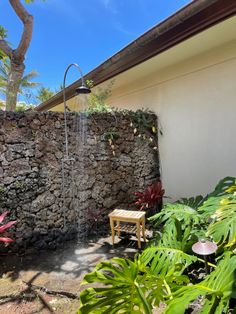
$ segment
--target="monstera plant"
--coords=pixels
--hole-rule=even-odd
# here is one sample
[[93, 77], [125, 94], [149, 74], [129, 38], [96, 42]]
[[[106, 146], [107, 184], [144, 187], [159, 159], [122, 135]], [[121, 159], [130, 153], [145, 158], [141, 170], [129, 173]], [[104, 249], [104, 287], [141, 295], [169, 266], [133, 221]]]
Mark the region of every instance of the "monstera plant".
[[181, 223], [177, 219], [173, 219], [169, 224], [165, 226], [163, 234], [160, 240], [156, 242], [155, 239], [152, 241], [150, 246], [145, 249], [139, 258], [144, 265], [149, 267], [153, 274], [160, 276], [161, 278], [165, 278], [171, 275], [181, 276], [186, 268], [198, 260], [196, 256], [191, 255], [191, 251], [189, 248], [189, 243], [193, 244], [192, 237], [190, 230], [185, 228], [184, 231], [181, 227]]
[[230, 253], [227, 253], [213, 272], [209, 275], [201, 282], [197, 284], [193, 285], [189, 285], [182, 288], [173, 294], [173, 298], [167, 302], [167, 307], [165, 310], [165, 314], [174, 314], [172, 313], [184, 314], [189, 304], [201, 296], [203, 298], [199, 314], [212, 314], [210, 313], [219, 314], [226, 313], [229, 306], [230, 298], [236, 298], [235, 282], [236, 260], [236, 256], [231, 256]]
[[102, 287], [85, 289], [81, 294], [81, 302], [82, 306], [78, 313], [95, 313], [139, 313], [152, 314], [150, 302], [153, 297], [152, 293], [155, 289], [155, 295], [154, 299], [162, 299], [163, 291], [162, 281], [158, 280], [154, 281], [151, 276], [144, 270], [138, 260], [133, 261], [120, 258], [114, 258], [110, 261], [101, 263], [96, 267], [94, 272], [86, 275], [83, 283], [97, 283], [102, 284]]
[[172, 204], [166, 204], [161, 212], [150, 218], [154, 226], [157, 227], [162, 224], [168, 224], [174, 216], [177, 219], [187, 228], [191, 227], [191, 232], [196, 235], [211, 238], [220, 246], [224, 246], [233, 247], [236, 242], [236, 179], [233, 177], [226, 177], [219, 182], [213, 192], [209, 194], [205, 197], [199, 196], [195, 198], [183, 199]]
[[[236, 301], [236, 257], [235, 253], [236, 239], [236, 178], [228, 177], [219, 182], [213, 192], [204, 197], [200, 196], [188, 199], [183, 199], [173, 204], [166, 204], [161, 212], [150, 218], [154, 228], [159, 230], [141, 254], [137, 255], [134, 260], [117, 258], [99, 264], [92, 273], [87, 274], [84, 279], [84, 284], [93, 284], [93, 286], [82, 291], [81, 298], [80, 314], [91, 313], [108, 313], [128, 313], [133, 314], [152, 313], [155, 308], [162, 307], [162, 313], [169, 314], [185, 314], [188, 308], [198, 305], [198, 314], [214, 314], [231, 313]], [[204, 263], [200, 256], [194, 255], [191, 248], [200, 235], [215, 241], [219, 248], [212, 263], [207, 262], [213, 272], [204, 275], [203, 279], [199, 277], [190, 275], [191, 270], [203, 269]]]
[[204, 210], [207, 210], [209, 206], [217, 208], [211, 216], [212, 222], [208, 225], [207, 235], [213, 238], [216, 243], [221, 246], [225, 246], [232, 247], [236, 242], [236, 195], [231, 195], [233, 196], [214, 198], [210, 199], [208, 203], [204, 205]]
[[[185, 240], [186, 234], [181, 235], [176, 226], [176, 220], [168, 226], [168, 232], [165, 232], [158, 246], [153, 245], [146, 249], [142, 254], [138, 256], [132, 261], [128, 259], [115, 258], [107, 262], [103, 262], [98, 265], [93, 272], [86, 275], [82, 284], [95, 283], [100, 287], [92, 287], [84, 290], [81, 294], [81, 307], [78, 313], [152, 313], [152, 309], [170, 297], [173, 291], [185, 284], [189, 282], [188, 276], [183, 275], [184, 268], [197, 261], [197, 257], [188, 254], [184, 252]], [[170, 237], [167, 236], [170, 232]]]

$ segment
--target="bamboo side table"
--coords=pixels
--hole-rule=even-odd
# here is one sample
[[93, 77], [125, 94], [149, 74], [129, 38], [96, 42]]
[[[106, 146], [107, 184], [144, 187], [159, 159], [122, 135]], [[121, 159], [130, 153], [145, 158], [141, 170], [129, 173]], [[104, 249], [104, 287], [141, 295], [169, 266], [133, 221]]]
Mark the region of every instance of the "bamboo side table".
[[[118, 234], [118, 236], [120, 235], [120, 231], [122, 231], [130, 233], [136, 233], [136, 234], [138, 241], [138, 247], [140, 250], [141, 246], [141, 232], [142, 230], [142, 235], [145, 242], [146, 242], [145, 229], [145, 212], [143, 211], [133, 211], [120, 209], [116, 209], [113, 211], [108, 215], [110, 220], [110, 224], [112, 235], [112, 243], [114, 246], [115, 232], [116, 230]], [[133, 226], [125, 225], [121, 226], [120, 222], [125, 222], [132, 223], [136, 224]], [[115, 224], [116, 221], [116, 226]]]

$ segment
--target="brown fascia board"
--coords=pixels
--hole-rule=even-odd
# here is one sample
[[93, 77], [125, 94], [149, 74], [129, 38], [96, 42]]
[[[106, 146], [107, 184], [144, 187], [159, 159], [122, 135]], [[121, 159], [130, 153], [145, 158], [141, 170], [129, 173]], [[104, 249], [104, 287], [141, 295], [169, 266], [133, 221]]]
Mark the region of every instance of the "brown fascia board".
[[[92, 80], [95, 86], [147, 60], [202, 31], [236, 14], [236, 0], [195, 0], [159, 24], [152, 28], [100, 65], [85, 75], [85, 80]], [[36, 111], [43, 111], [48, 110], [63, 102], [63, 96], [62, 91], [45, 102], [36, 107]], [[66, 88], [66, 98], [67, 100], [75, 96], [75, 89], [81, 85], [81, 79], [76, 81]]]

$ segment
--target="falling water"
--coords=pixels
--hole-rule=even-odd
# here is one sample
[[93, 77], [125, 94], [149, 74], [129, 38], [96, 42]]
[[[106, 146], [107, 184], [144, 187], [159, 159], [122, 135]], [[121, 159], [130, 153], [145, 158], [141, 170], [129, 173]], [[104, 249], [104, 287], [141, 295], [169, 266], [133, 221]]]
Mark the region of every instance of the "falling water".
[[[79, 95], [74, 100], [74, 105], [72, 109], [74, 114], [73, 125], [70, 126], [70, 130], [68, 139], [71, 138], [68, 142], [68, 156], [65, 156], [62, 162], [62, 174], [63, 208], [63, 222], [64, 230], [66, 233], [67, 227], [71, 227], [71, 221], [69, 226], [67, 226], [67, 218], [68, 208], [72, 209], [75, 214], [74, 223], [74, 227], [82, 237], [79, 238], [84, 242], [86, 233], [86, 224], [81, 224], [81, 221], [84, 222], [86, 218], [85, 215], [85, 211], [82, 207], [82, 202], [80, 190], [81, 187], [80, 180], [84, 180], [83, 179], [85, 172], [85, 166], [84, 162], [85, 158], [85, 149], [87, 138], [87, 117], [85, 113], [85, 109], [87, 108], [87, 95]], [[73, 200], [69, 203], [70, 198]], [[73, 131], [74, 136], [71, 135]], [[69, 130], [69, 127], [66, 129]]]
[[74, 192], [75, 194], [74, 201], [75, 199], [74, 208], [77, 214], [77, 227], [80, 235], [81, 231], [83, 235], [79, 238], [84, 242], [86, 239], [86, 233], [87, 233], [85, 221], [86, 221], [85, 210], [83, 203], [81, 189], [81, 185], [82, 187], [85, 175], [85, 167], [86, 149], [85, 149], [87, 141], [87, 116], [85, 113], [87, 106], [87, 95], [81, 95], [77, 97], [77, 106], [75, 114], [75, 150], [77, 158], [76, 169], [72, 169], [72, 176], [77, 182], [74, 181], [74, 188], [75, 186]]

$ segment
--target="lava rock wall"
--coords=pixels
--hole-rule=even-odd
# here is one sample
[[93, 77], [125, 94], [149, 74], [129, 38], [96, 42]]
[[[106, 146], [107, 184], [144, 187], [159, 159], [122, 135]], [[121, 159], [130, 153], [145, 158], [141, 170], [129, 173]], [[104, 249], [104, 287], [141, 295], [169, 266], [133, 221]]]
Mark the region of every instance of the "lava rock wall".
[[[149, 125], [146, 129], [133, 124], [131, 115], [120, 113], [98, 113], [87, 116], [85, 114], [71, 113], [67, 114], [68, 138], [68, 158], [65, 158], [65, 145], [64, 118], [63, 113], [46, 112], [42, 113], [33, 112], [15, 113], [0, 111], [0, 212], [9, 211], [8, 219], [17, 220], [17, 224], [13, 227], [15, 242], [9, 247], [14, 251], [24, 250], [30, 247], [38, 249], [55, 248], [65, 240], [71, 239], [77, 235], [84, 238], [95, 232], [106, 231], [109, 227], [107, 214], [115, 208], [133, 208], [134, 198], [133, 193], [138, 190], [143, 190], [145, 186], [159, 178], [159, 165], [157, 145], [157, 136], [151, 132], [150, 125], [157, 128], [157, 117], [153, 114], [145, 114]], [[4, 250], [4, 246], [0, 246], [0, 250]]]

